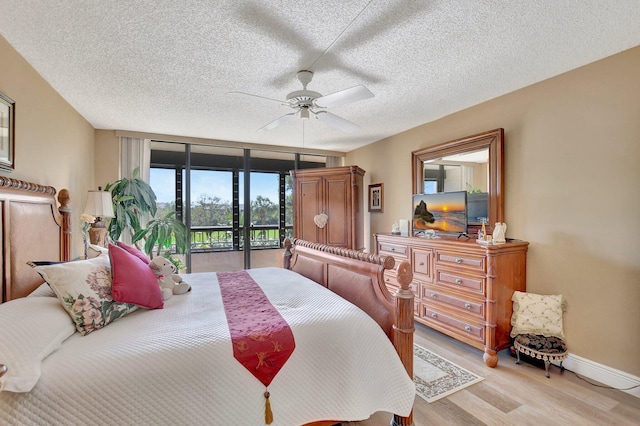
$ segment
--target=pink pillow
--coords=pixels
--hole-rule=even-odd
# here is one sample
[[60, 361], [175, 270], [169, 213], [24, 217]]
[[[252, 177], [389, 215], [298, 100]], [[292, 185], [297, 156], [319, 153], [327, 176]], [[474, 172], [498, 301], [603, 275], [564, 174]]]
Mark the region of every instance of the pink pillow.
[[117, 243], [118, 247], [119, 247], [125, 250], [129, 253], [137, 257], [141, 260], [146, 264], [150, 264], [150, 260], [148, 256], [147, 256], [141, 251], [134, 246], [126, 244], [126, 243], [118, 241]]
[[151, 309], [163, 308], [163, 302], [161, 290], [156, 276], [152, 269], [139, 258], [125, 250], [112, 244], [109, 244], [109, 254], [111, 263], [112, 285], [112, 294], [113, 300], [123, 303], [128, 303]]

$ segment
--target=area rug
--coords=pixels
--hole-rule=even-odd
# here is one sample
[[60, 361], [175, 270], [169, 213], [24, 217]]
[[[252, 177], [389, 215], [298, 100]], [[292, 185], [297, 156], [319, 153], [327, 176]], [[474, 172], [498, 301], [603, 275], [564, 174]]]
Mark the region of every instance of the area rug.
[[422, 398], [430, 403], [434, 402], [451, 394], [483, 380], [483, 378], [439, 356], [428, 350], [417, 345], [414, 345], [414, 380], [416, 387], [416, 393]]

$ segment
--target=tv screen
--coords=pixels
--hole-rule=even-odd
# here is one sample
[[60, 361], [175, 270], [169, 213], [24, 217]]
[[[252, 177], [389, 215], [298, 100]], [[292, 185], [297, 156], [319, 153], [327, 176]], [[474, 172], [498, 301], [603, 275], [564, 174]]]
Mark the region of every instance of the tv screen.
[[412, 227], [414, 236], [420, 236], [424, 234], [424, 231], [433, 230], [439, 233], [467, 233], [467, 191], [457, 191], [455, 192], [448, 192], [428, 194], [417, 194], [413, 195], [413, 214]]

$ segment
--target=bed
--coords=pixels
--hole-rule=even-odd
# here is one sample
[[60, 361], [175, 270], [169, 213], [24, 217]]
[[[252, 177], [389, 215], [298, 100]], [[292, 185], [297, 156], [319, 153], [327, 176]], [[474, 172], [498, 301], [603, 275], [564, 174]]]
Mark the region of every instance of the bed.
[[[287, 241], [283, 268], [261, 268], [244, 271], [288, 324], [295, 339], [295, 348], [267, 387], [234, 358], [234, 349], [225, 315], [227, 300], [222, 297], [226, 276], [214, 273], [183, 274], [193, 291], [165, 300], [162, 309], [138, 309], [102, 328], [83, 335], [76, 330], [62, 304], [37, 272], [26, 263], [35, 260], [70, 261], [71, 221], [68, 190], [61, 190], [56, 200], [55, 188], [0, 176], [0, 194], [3, 254], [0, 320], [0, 424], [218, 424], [328, 425], [343, 421], [362, 420], [378, 410], [394, 413], [392, 425], [412, 425], [412, 407], [415, 393], [412, 380], [413, 340], [413, 294], [408, 286], [412, 278], [408, 262], [395, 265], [393, 258], [315, 244], [300, 240]], [[27, 364], [26, 391], [9, 390], [14, 365], [22, 369]], [[401, 288], [396, 296], [389, 294], [383, 281], [384, 270], [395, 268]], [[89, 261], [68, 262], [51, 268], [72, 268], [73, 272], [89, 262], [109, 264], [109, 256], [104, 254]], [[265, 398], [273, 418], [265, 419]]]

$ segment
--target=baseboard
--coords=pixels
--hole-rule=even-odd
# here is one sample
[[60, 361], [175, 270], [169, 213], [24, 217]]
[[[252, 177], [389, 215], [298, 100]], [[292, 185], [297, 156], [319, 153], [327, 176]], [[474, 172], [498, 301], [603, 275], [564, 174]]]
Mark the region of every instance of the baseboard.
[[[568, 358], [563, 361], [563, 365], [566, 369], [570, 370], [583, 377], [617, 389], [627, 389], [635, 386], [639, 386], [635, 388], [623, 391], [636, 397], [640, 398], [640, 378], [627, 373], [570, 353]], [[559, 363], [554, 363], [554, 365], [559, 365]]]

